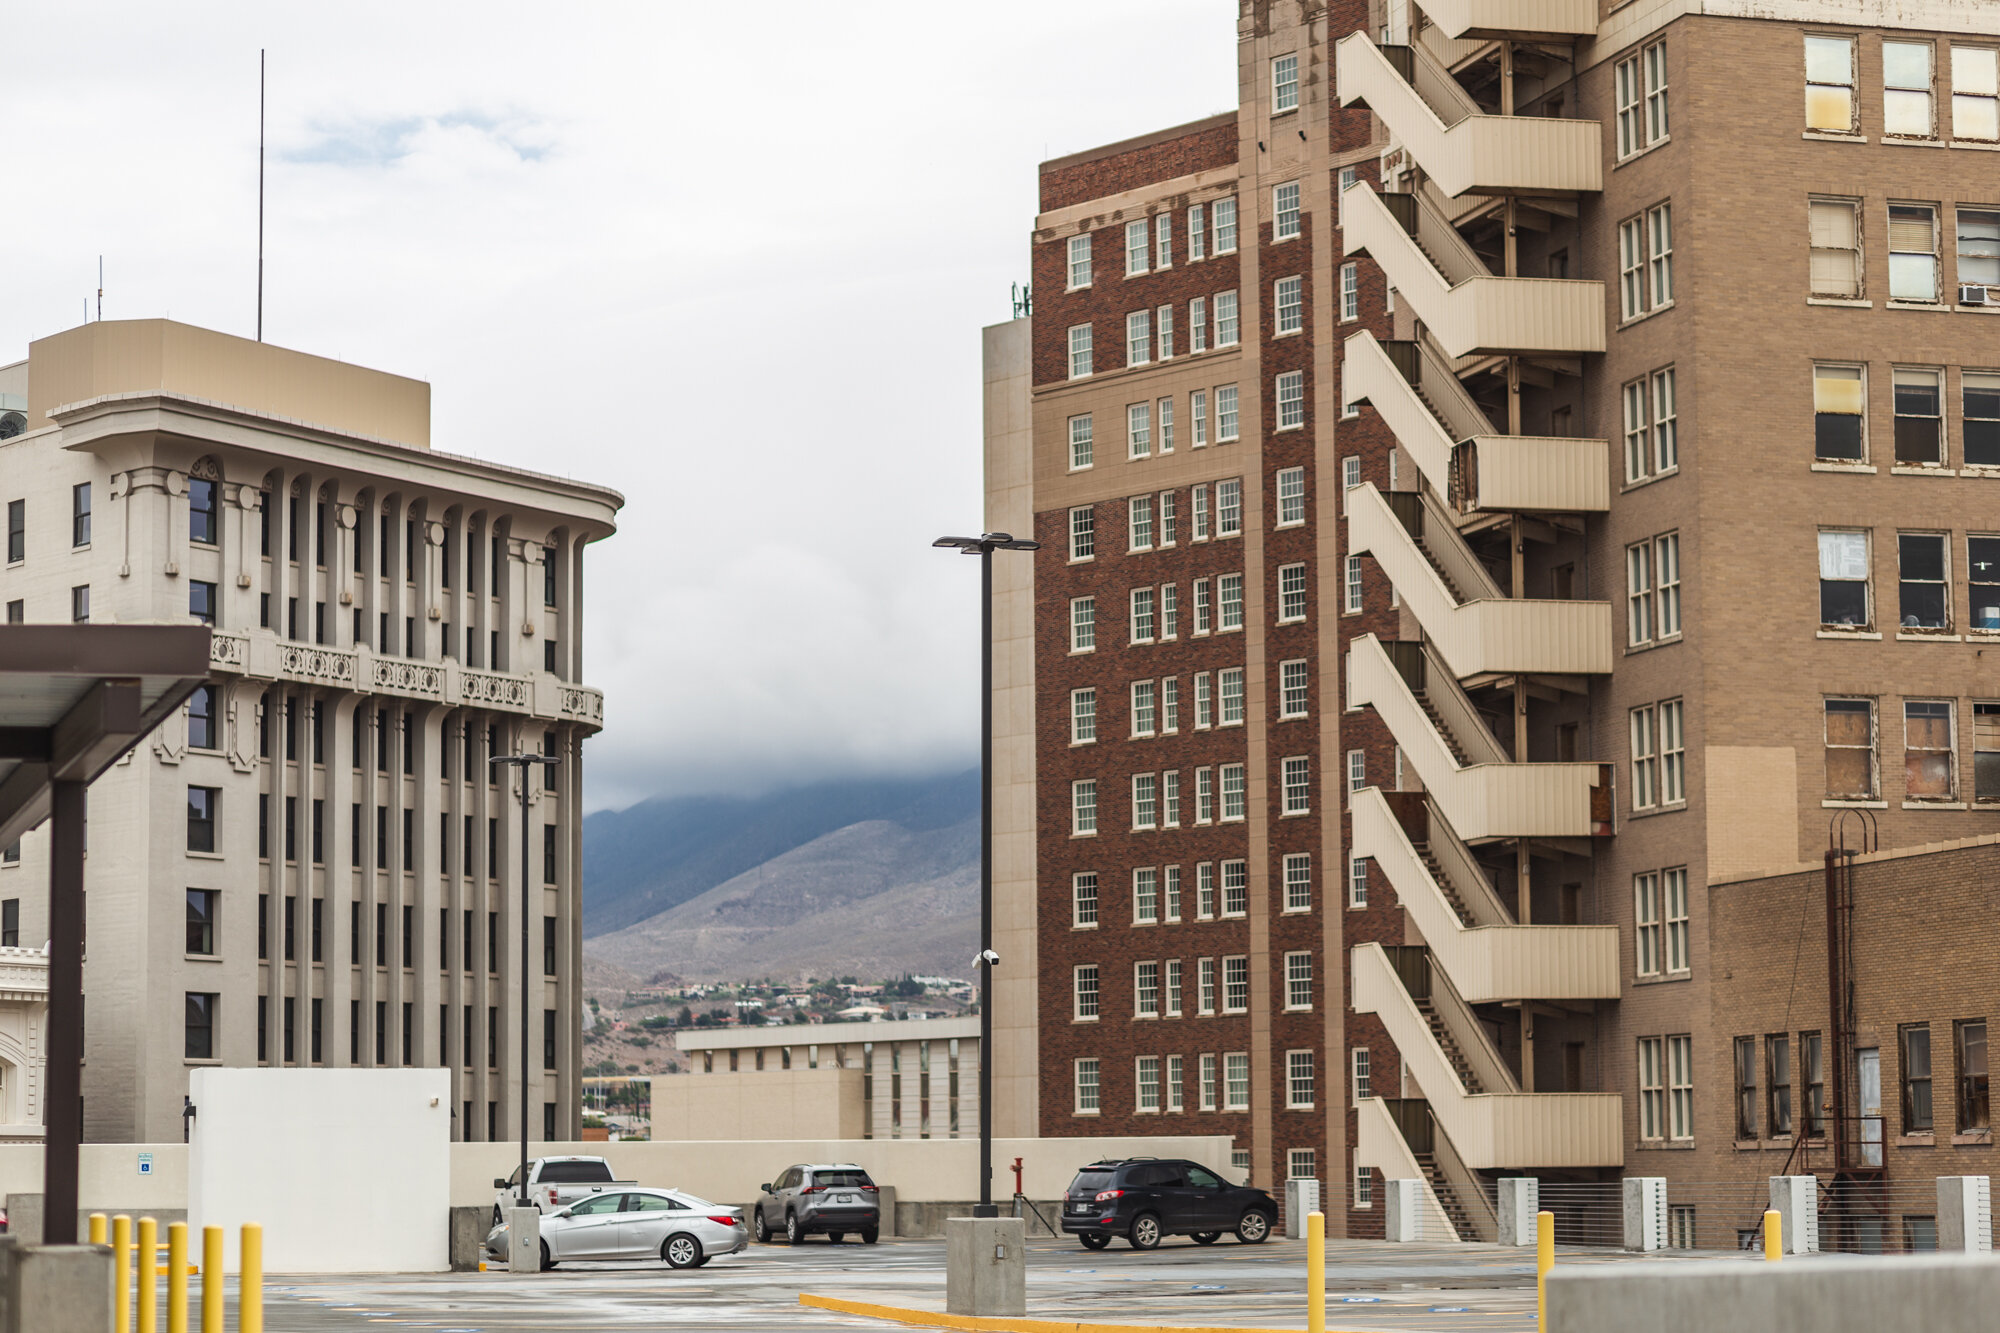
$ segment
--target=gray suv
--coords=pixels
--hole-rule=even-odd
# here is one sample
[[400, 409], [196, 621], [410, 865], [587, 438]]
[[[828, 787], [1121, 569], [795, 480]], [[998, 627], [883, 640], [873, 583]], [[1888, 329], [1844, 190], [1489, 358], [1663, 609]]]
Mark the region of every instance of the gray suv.
[[759, 1243], [769, 1243], [774, 1232], [782, 1230], [789, 1244], [800, 1245], [807, 1234], [825, 1233], [831, 1243], [840, 1243], [848, 1233], [857, 1233], [865, 1244], [875, 1244], [879, 1238], [879, 1191], [864, 1169], [854, 1164], [792, 1165], [773, 1182], [760, 1185], [761, 1195], [754, 1207], [753, 1231]]

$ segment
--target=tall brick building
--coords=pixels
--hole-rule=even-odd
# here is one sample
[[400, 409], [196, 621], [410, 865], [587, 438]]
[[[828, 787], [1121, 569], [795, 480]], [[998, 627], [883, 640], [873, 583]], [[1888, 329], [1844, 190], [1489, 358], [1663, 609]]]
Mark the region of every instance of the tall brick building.
[[[1893, 914], [1851, 937], [1859, 1014], [1840, 1028], [1779, 946], [1746, 952], [1714, 904], [1767, 880], [1820, 864], [1833, 818], [1863, 808], [1885, 854], [2000, 833], [2000, 590], [2000, 537], [1986, 485], [2000, 470], [2000, 133], [1990, 6], [1958, 0], [1436, 0], [1243, 0], [1237, 111], [1043, 164], [1033, 242], [1033, 317], [986, 331], [989, 526], [1037, 536], [1043, 551], [996, 569], [1000, 933], [994, 1092], [1003, 1133], [1228, 1132], [1258, 1184], [1314, 1173], [1339, 1201], [1334, 1226], [1366, 1230], [1383, 1176], [1428, 1175], [1461, 1234], [1491, 1234], [1483, 1197], [1500, 1174], [1579, 1182], [1666, 1175], [1679, 1188], [1775, 1173], [1768, 1144], [1799, 1145], [1812, 1168], [1921, 1176], [1984, 1172], [1990, 1149], [1969, 1125], [1947, 1161], [1898, 1151], [1896, 1050], [1856, 1034], [1920, 1021], [1859, 979], [1910, 956], [1924, 914]], [[1983, 1060], [1983, 1006], [1961, 993], [1930, 1058], [1940, 1080]], [[1801, 1113], [1735, 1133], [1745, 1076], [1796, 1089]], [[1787, 1005], [1741, 1032], [1744, 969], [1787, 970]], [[1840, 1087], [1844, 1131], [1806, 1122], [1806, 1087]], [[1685, 1208], [1675, 1236], [1717, 1244], [1735, 1222]], [[1834, 1140], [1858, 1142], [1887, 1132], [1888, 1162], [1835, 1161]], [[1892, 1106], [1871, 1123], [1873, 1060]]]

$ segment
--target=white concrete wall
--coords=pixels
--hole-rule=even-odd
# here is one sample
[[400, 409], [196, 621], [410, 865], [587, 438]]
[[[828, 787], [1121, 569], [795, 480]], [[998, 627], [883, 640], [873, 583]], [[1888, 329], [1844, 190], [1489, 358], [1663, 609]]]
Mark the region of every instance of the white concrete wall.
[[[82, 1144], [79, 1153], [79, 1203], [84, 1209], [94, 1211], [130, 1211], [135, 1216], [149, 1210], [184, 1210], [188, 1195], [187, 1146], [177, 1142], [165, 1144]], [[44, 1149], [41, 1143], [0, 1144], [0, 1199], [10, 1194], [42, 1194], [44, 1185]], [[138, 1172], [142, 1154], [152, 1157], [151, 1171], [143, 1176]]]
[[250, 1220], [264, 1224], [264, 1264], [269, 1273], [443, 1271], [449, 1267], [447, 1224], [452, 1167], [450, 1073], [441, 1069], [383, 1069], [369, 1070], [200, 1068], [193, 1072], [192, 1096], [198, 1109], [188, 1153], [188, 1206], [191, 1229], [217, 1224], [226, 1228], [228, 1268], [236, 1269], [238, 1228]]

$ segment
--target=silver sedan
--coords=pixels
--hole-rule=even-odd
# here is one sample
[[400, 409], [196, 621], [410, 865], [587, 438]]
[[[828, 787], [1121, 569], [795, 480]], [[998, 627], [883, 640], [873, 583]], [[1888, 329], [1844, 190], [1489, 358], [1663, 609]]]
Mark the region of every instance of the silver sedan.
[[[659, 1189], [630, 1189], [594, 1195], [563, 1209], [540, 1216], [541, 1267], [545, 1270], [567, 1260], [628, 1260], [658, 1257], [674, 1268], [699, 1267], [715, 1256], [737, 1253], [750, 1243], [739, 1208], [721, 1206], [680, 1191]], [[485, 1243], [490, 1254], [506, 1256], [509, 1246], [505, 1222], [491, 1231]]]

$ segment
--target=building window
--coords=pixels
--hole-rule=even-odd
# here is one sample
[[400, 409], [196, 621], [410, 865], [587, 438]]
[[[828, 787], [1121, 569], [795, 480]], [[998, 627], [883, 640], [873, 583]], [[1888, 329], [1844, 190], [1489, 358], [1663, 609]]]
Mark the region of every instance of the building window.
[[[1190, 394], [1190, 408], [1192, 428], [1192, 440], [1191, 447], [1203, 447], [1209, 442], [1208, 431], [1208, 398], [1205, 391], [1196, 391]], [[1202, 488], [1196, 486], [1195, 491], [1199, 494]], [[1195, 324], [1197, 330], [1202, 326]]]
[[1280, 336], [1303, 331], [1303, 278], [1298, 276], [1280, 278], [1274, 286], [1275, 308], [1275, 332]]
[[1306, 757], [1287, 757], [1282, 762], [1282, 815], [1305, 815], [1310, 812], [1310, 759]]
[[1073, 691], [1071, 695], [1071, 714], [1072, 744], [1084, 744], [1096, 741], [1096, 692], [1093, 687]]
[[1077, 965], [1073, 970], [1074, 1016], [1077, 1021], [1094, 1020], [1099, 1017], [1099, 982], [1097, 965]]
[[1237, 201], [1233, 196], [1216, 200], [1213, 206], [1213, 252], [1218, 255], [1233, 253], [1237, 248]]
[[1789, 1038], [1786, 1034], [1772, 1034], [1765, 1037], [1765, 1050], [1767, 1123], [1771, 1138], [1790, 1136], [1793, 1128], [1791, 1050]]
[[[1240, 332], [1238, 299], [1236, 291], [1219, 292], [1214, 299], [1215, 324], [1214, 331], [1214, 343], [1217, 348], [1224, 348], [1236, 345], [1240, 339]], [[1233, 438], [1233, 432], [1224, 432], [1220, 438]]]
[[1629, 320], [1647, 311], [1644, 254], [1645, 237], [1643, 219], [1635, 217], [1621, 224], [1619, 231], [1621, 318]]
[[1281, 662], [1280, 669], [1280, 717], [1284, 719], [1301, 718], [1308, 714], [1309, 686], [1308, 665], [1305, 660]]
[[[1170, 210], [1154, 216], [1153, 225], [1155, 248], [1155, 267], [1161, 269], [1170, 267], [1172, 263], [1172, 230], [1173, 218]], [[1169, 353], [1162, 351], [1163, 359]]]
[[1669, 1088], [1670, 1138], [1679, 1141], [1691, 1141], [1694, 1136], [1692, 1035], [1677, 1035], [1666, 1038]]
[[[1177, 677], [1166, 677], [1160, 683], [1160, 730], [1167, 735], [1179, 731], [1179, 690]], [[1170, 591], [1174, 585], [1168, 585], [1164, 591]]]
[[1191, 261], [1206, 258], [1207, 238], [1206, 207], [1201, 204], [1191, 204], [1187, 213], [1187, 230], [1188, 256]]
[[1899, 581], [1899, 626], [1906, 629], [1949, 629], [1948, 599], [1947, 538], [1944, 534], [1921, 533], [1898, 533]]
[[1070, 460], [1070, 470], [1077, 470], [1092, 467], [1094, 455], [1092, 417], [1087, 414], [1069, 418]]
[[1125, 235], [1126, 249], [1126, 277], [1146, 274], [1149, 270], [1150, 244], [1150, 224], [1146, 219], [1126, 223]]
[[1639, 977], [1658, 977], [1662, 971], [1663, 939], [1659, 877], [1657, 873], [1648, 872], [1635, 876], [1635, 946], [1636, 972]]
[[1157, 1018], [1159, 1014], [1160, 999], [1158, 962], [1153, 961], [1135, 963], [1134, 976], [1135, 1016]]
[[1354, 857], [1349, 860], [1348, 907], [1356, 909], [1365, 908], [1368, 904], [1368, 859], [1363, 857]]
[[1902, 1131], [1906, 1134], [1933, 1130], [1932, 1080], [1929, 1024], [1904, 1024], [1898, 1029], [1901, 1063], [1901, 1091]]
[[1217, 387], [1215, 392], [1216, 402], [1215, 438], [1217, 444], [1233, 442], [1238, 439], [1239, 420], [1238, 407], [1238, 391], [1235, 385]]
[[1094, 559], [1094, 506], [1083, 506], [1069, 510], [1069, 558], [1072, 562]]
[[1096, 872], [1079, 872], [1073, 876], [1073, 925], [1078, 928], [1095, 927], [1098, 923], [1098, 877]]
[[1130, 641], [1135, 644], [1152, 643], [1155, 637], [1155, 618], [1156, 590], [1148, 587], [1131, 590], [1130, 596]]
[[1653, 372], [1650, 378], [1652, 405], [1652, 468], [1655, 475], [1676, 471], [1678, 464], [1676, 383], [1674, 369], [1670, 367]]
[[1832, 800], [1873, 800], [1877, 793], [1874, 700], [1830, 698], [1824, 701], [1826, 794]]
[[1099, 1089], [1099, 1061], [1095, 1058], [1086, 1058], [1075, 1061], [1075, 1109], [1077, 1115], [1096, 1115], [1100, 1110]]
[[1093, 651], [1095, 645], [1094, 622], [1094, 597], [1084, 597], [1071, 600], [1071, 652]]
[[1163, 640], [1172, 640], [1178, 636], [1178, 623], [1177, 584], [1163, 584], [1159, 589], [1159, 610], [1160, 614], [1159, 637]]
[[1823, 627], [1833, 629], [1866, 629], [1871, 623], [1869, 588], [1869, 534], [1865, 532], [1824, 530], [1818, 533], [1821, 621]]
[[1686, 867], [1680, 867], [1661, 872], [1661, 880], [1665, 903], [1666, 923], [1665, 939], [1666, 947], [1665, 969], [1668, 974], [1685, 974], [1690, 970], [1691, 946]]
[[1894, 446], [1896, 463], [1938, 466], [1946, 462], [1942, 413], [1942, 371], [1933, 369], [1898, 368], [1893, 368]]
[[2000, 52], [1988, 47], [1969, 47], [1954, 44], [1950, 49], [1952, 76], [1952, 136], [1957, 139], [1991, 141], [2000, 140], [2000, 100], [1995, 99], [2000, 90]]
[[1825, 1136], [1825, 1111], [1824, 1069], [1822, 1055], [1821, 1033], [1815, 1032], [1801, 1032], [1799, 1036], [1800, 1071], [1805, 1084], [1805, 1110], [1809, 1134], [1816, 1138]]
[[192, 1060], [207, 1060], [215, 1057], [215, 1023], [218, 995], [214, 993], [187, 992], [185, 997], [184, 1042], [184, 1058]]
[[1660, 803], [1659, 769], [1653, 709], [1649, 706], [1630, 710], [1630, 740], [1632, 779], [1631, 808], [1636, 811], [1655, 807]]
[[1912, 701], [1904, 702], [1905, 739], [1906, 799], [1953, 801], [1956, 797], [1954, 705], [1950, 700]]
[[1203, 1111], [1213, 1111], [1217, 1109], [1217, 1071], [1216, 1056], [1212, 1054], [1202, 1054], [1199, 1058], [1199, 1109]]
[[1151, 310], [1141, 310], [1127, 314], [1127, 365], [1140, 365], [1152, 361]]
[[1223, 957], [1223, 1013], [1248, 1012], [1248, 962], [1245, 956]]
[[1929, 204], [1890, 204], [1888, 212], [1890, 297], [1892, 301], [1935, 303], [1939, 298], [1936, 207]]
[[1091, 255], [1092, 251], [1092, 236], [1087, 232], [1069, 238], [1067, 242], [1067, 285], [1070, 290], [1088, 287], [1092, 285]]
[[1093, 367], [1092, 346], [1092, 327], [1089, 323], [1068, 328], [1069, 368], [1069, 377], [1073, 379], [1090, 376]]
[[1974, 754], [1975, 776], [1974, 799], [1983, 803], [2000, 802], [2000, 703], [1976, 702], [1972, 705], [1974, 728]]
[[1670, 131], [1668, 99], [1667, 56], [1664, 42], [1648, 46], [1643, 54], [1645, 78], [1646, 128], [1648, 142], [1657, 142], [1667, 137]]
[[1224, 1084], [1225, 1099], [1223, 1109], [1227, 1111], [1248, 1111], [1250, 1107], [1250, 1065], [1248, 1052], [1231, 1052], [1224, 1055]]
[[1141, 1056], [1136, 1059], [1136, 1110], [1141, 1113], [1157, 1113], [1161, 1110], [1160, 1060], [1159, 1056]]
[[1806, 124], [1807, 130], [1839, 134], [1852, 134], [1856, 127], [1854, 87], [1855, 81], [1855, 39], [1850, 36], [1810, 34], [1805, 36]]
[[7, 563], [17, 563], [25, 559], [25, 499], [16, 499], [8, 502], [7, 510], [8, 522], [8, 534]]
[[[1196, 785], [1196, 824], [1208, 824], [1214, 820], [1213, 769], [1205, 766], [1195, 769]], [[1209, 868], [1204, 863], [1203, 873], [1207, 875]], [[1204, 882], [1204, 890], [1212, 887]]]
[[1220, 631], [1240, 630], [1243, 626], [1243, 576], [1239, 574], [1219, 575], [1215, 581], [1217, 597], [1217, 626]]
[[[1964, 462], [1970, 466], [2000, 466], [2000, 374], [1966, 371], [1961, 373]], [[2000, 251], [2000, 227], [1996, 227], [1995, 251]]]
[[1245, 791], [1244, 766], [1240, 764], [1221, 765], [1220, 774], [1221, 798], [1221, 821], [1226, 822], [1241, 821], [1245, 816]]
[[1957, 279], [1960, 285], [1993, 287], [2000, 286], [2000, 212], [1959, 208], [1957, 212]]
[[[1165, 1014], [1170, 1017], [1181, 1017], [1183, 1002], [1183, 964], [1181, 959], [1167, 960], [1165, 967]], [[1169, 875], [1177, 875], [1179, 867], [1169, 867]], [[1168, 920], [1176, 919], [1176, 914], [1170, 913]]]
[[1661, 701], [1656, 710], [1660, 761], [1660, 797], [1663, 806], [1685, 802], [1685, 776], [1684, 705], [1682, 700]]
[[1957, 1020], [1954, 1025], [1955, 1065], [1957, 1071], [1956, 1130], [1962, 1134], [1991, 1129], [1987, 1057], [1986, 1022], [1982, 1019]]
[[1935, 130], [1932, 94], [1932, 69], [1935, 49], [1930, 42], [1883, 41], [1882, 48], [1884, 87], [1884, 137], [1932, 138]]
[[1240, 918], [1247, 914], [1247, 861], [1240, 859], [1223, 860], [1220, 867], [1222, 896], [1221, 915], [1226, 918]]
[[187, 850], [192, 852], [213, 853], [216, 849], [216, 829], [219, 821], [220, 789], [212, 787], [188, 786]]
[[1244, 720], [1244, 668], [1227, 668], [1216, 673], [1217, 693], [1219, 701], [1219, 724], [1224, 726], [1241, 725]]
[[1858, 298], [1862, 293], [1862, 273], [1860, 241], [1859, 201], [1850, 199], [1809, 200], [1809, 289], [1811, 295], [1835, 298]]
[[[1305, 520], [1305, 476], [1303, 467], [1280, 469], [1277, 475], [1278, 509], [1277, 526], [1284, 527], [1302, 524]], [[1995, 385], [1996, 415], [2000, 415], [2000, 385]]]
[[[190, 889], [186, 891], [186, 953], [193, 955], [215, 955], [216, 949], [217, 907], [220, 894], [214, 890]], [[9, 900], [10, 904], [17, 904], [17, 900]]]
[[1274, 114], [1296, 110], [1299, 102], [1298, 57], [1295, 53], [1278, 57], [1272, 61], [1272, 108]]
[[1128, 551], [1151, 550], [1154, 544], [1153, 496], [1132, 497], [1128, 502]]
[[1077, 836], [1094, 835], [1097, 831], [1097, 785], [1094, 779], [1077, 780], [1072, 783], [1073, 807], [1073, 834]]
[[1297, 951], [1285, 953], [1286, 998], [1285, 1007], [1289, 1010], [1309, 1010], [1313, 1003], [1313, 959], [1310, 951]]
[[1356, 321], [1359, 316], [1359, 280], [1357, 263], [1351, 261], [1342, 264], [1339, 271], [1340, 291], [1340, 319], [1342, 323]]
[[1216, 988], [1215, 960], [1211, 958], [1201, 958], [1198, 964], [1198, 1013], [1205, 1015], [1215, 1014], [1217, 1001]]
[[190, 695], [187, 712], [187, 743], [190, 749], [211, 750], [218, 749], [215, 710], [215, 686], [202, 684]]
[[217, 588], [215, 583], [201, 580], [189, 580], [189, 615], [201, 624], [214, 626], [216, 617]]
[[[1209, 330], [1206, 298], [1197, 297], [1190, 300], [1188, 325], [1190, 338], [1190, 351], [1196, 353], [1207, 351], [1209, 344]], [[1201, 394], [1195, 394], [1194, 399], [1198, 408], [1201, 401]], [[1196, 445], [1204, 442], [1197, 429]], [[1197, 411], [1197, 420], [1201, 419]]]
[[1738, 1140], [1752, 1140], [1758, 1137], [1756, 1067], [1756, 1046], [1755, 1037], [1737, 1037], [1734, 1042], [1735, 1112], [1736, 1117], [1735, 1136]]
[[1298, 181], [1276, 185], [1273, 193], [1274, 211], [1274, 241], [1282, 241], [1296, 238], [1301, 235], [1301, 188]]
[[1149, 830], [1157, 827], [1157, 778], [1155, 774], [1139, 774], [1132, 777], [1132, 794], [1133, 828], [1137, 830]]
[[1347, 751], [1347, 785], [1350, 794], [1361, 790], [1368, 785], [1366, 774], [1366, 755], [1364, 750], [1355, 749]]
[[1866, 459], [1865, 412], [1865, 367], [1815, 364], [1813, 390], [1815, 421], [1815, 457], [1822, 460], [1860, 463]]
[[1287, 1109], [1309, 1110], [1313, 1108], [1315, 1092], [1314, 1052], [1308, 1050], [1295, 1050], [1286, 1052], [1287, 1064]]
[[195, 544], [217, 545], [216, 483], [213, 479], [191, 478], [188, 483], [190, 529], [189, 540]]
[[72, 533], [72, 547], [87, 547], [91, 541], [91, 485], [87, 482], [74, 485], [72, 489], [73, 502]]
[[1286, 911], [1310, 911], [1312, 904], [1311, 871], [1311, 853], [1291, 853], [1284, 856], [1282, 864]]
[[1664, 1039], [1656, 1036], [1638, 1039], [1638, 1076], [1640, 1099], [1640, 1139], [1650, 1141], [1657, 1141], [1665, 1137], [1666, 1121], [1666, 1101]]
[[1282, 430], [1301, 428], [1305, 423], [1304, 372], [1292, 371], [1277, 375], [1276, 390], [1278, 410], [1277, 429]]
[[1628, 642], [1635, 647], [1651, 642], [1653, 633], [1652, 542], [1640, 542], [1627, 548], [1628, 594]]
[[77, 623], [88, 623], [90, 619], [90, 585], [77, 585], [72, 588], [72, 622]]
[[1678, 637], [1681, 631], [1679, 550], [1678, 533], [1669, 533], [1654, 540], [1654, 576], [1656, 583], [1656, 638], [1664, 640]]

